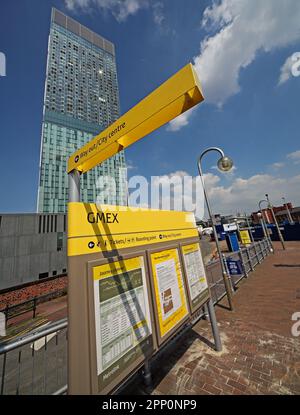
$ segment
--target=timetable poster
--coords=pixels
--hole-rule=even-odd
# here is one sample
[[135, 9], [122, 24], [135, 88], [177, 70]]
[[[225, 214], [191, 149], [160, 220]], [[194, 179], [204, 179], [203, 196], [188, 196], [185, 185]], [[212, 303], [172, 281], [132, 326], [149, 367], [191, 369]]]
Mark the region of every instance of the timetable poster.
[[143, 256], [133, 258], [93, 267], [96, 333], [97, 365], [98, 382], [100, 387], [104, 387], [121, 374], [132, 364], [147, 353], [152, 348], [151, 323], [144, 260]]
[[157, 312], [158, 318], [160, 336], [162, 338], [180, 323], [188, 314], [187, 303], [181, 267], [177, 248], [150, 254], [151, 256], [151, 261], [155, 292], [157, 306], [158, 308]]
[[182, 247], [182, 252], [183, 254], [186, 273], [188, 284], [189, 292], [192, 304], [193, 307], [197, 306], [202, 300], [204, 292], [207, 292], [208, 287], [205, 270], [200, 249], [199, 243], [194, 243]]

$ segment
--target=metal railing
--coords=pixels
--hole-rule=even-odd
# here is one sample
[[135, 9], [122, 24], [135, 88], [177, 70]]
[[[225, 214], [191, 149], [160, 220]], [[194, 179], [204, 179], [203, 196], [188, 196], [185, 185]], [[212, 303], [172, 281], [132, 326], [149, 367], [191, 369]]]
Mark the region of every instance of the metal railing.
[[254, 271], [255, 267], [261, 263], [272, 251], [272, 247], [267, 239], [263, 239], [263, 240], [255, 242], [250, 245], [240, 249], [239, 251], [226, 255], [223, 259], [227, 267], [227, 259], [229, 258], [239, 262], [241, 266], [240, 270], [241, 271], [231, 275], [232, 284], [235, 289], [237, 285], [243, 278], [247, 278], [249, 276], [250, 272]]
[[5, 324], [7, 328], [8, 320], [13, 318], [24, 314], [31, 311], [32, 313], [32, 318], [36, 318], [36, 312], [38, 305], [62, 296], [67, 294], [67, 290], [65, 287], [64, 289], [53, 291], [49, 293], [38, 296], [32, 298], [16, 304], [11, 305], [7, 304], [4, 308], [0, 309], [0, 312], [4, 313], [5, 317]]
[[[7, 394], [63, 394], [67, 392], [67, 318], [60, 321], [50, 324], [14, 341], [0, 345], [0, 368], [1, 374], [0, 395]], [[236, 288], [238, 283], [249, 275], [262, 260], [273, 251], [269, 241], [265, 239], [241, 249], [237, 252], [227, 254], [223, 259], [227, 265], [228, 256], [241, 263], [241, 272], [231, 276], [233, 287]], [[226, 294], [220, 261], [216, 260], [206, 266], [207, 278], [213, 302], [216, 305]], [[205, 316], [205, 310], [201, 309], [192, 324], [196, 323], [199, 319]]]
[[[248, 246], [242, 248], [238, 251], [224, 255], [222, 259], [224, 262], [227, 272], [231, 279], [233, 288], [236, 289], [237, 285], [243, 278], [247, 278], [252, 271], [254, 271], [255, 267], [263, 261], [272, 251], [272, 247], [270, 243], [267, 239], [263, 239], [263, 240], [255, 242]], [[206, 272], [213, 302], [215, 305], [226, 296], [226, 291], [223, 279], [220, 261], [218, 259], [209, 263], [206, 267]], [[239, 261], [241, 266], [240, 271], [234, 274], [232, 274], [228, 268], [227, 261], [229, 258], [234, 261]]]

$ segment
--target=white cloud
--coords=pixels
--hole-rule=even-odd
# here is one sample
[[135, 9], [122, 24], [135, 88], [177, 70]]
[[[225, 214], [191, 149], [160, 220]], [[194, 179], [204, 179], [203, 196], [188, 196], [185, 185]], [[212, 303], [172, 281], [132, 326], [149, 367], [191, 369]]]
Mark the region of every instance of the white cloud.
[[[246, 178], [239, 177], [233, 178], [229, 184], [220, 184], [221, 180], [219, 175], [208, 173], [203, 175], [205, 184], [213, 213], [229, 214], [239, 212], [250, 212], [258, 210], [258, 203], [264, 196], [267, 191], [274, 206], [282, 204], [282, 196], [284, 195], [287, 201], [291, 201], [295, 206], [300, 204], [300, 175], [284, 178], [278, 177], [268, 174], [259, 174]], [[203, 190], [199, 176], [191, 177], [185, 171], [179, 171], [162, 176], [154, 176], [152, 179], [151, 191], [150, 186], [145, 188], [146, 195], [139, 200], [138, 207], [143, 200], [143, 206], [150, 206], [153, 208], [158, 208], [176, 210], [184, 210], [194, 212], [198, 219], [202, 219], [207, 216], [204, 200]], [[136, 206], [135, 199], [136, 195], [130, 198], [130, 205]], [[170, 182], [172, 182], [173, 190], [170, 195]]]
[[278, 83], [278, 85], [281, 85], [289, 80], [292, 76], [292, 67], [294, 63], [293, 59], [293, 55], [292, 55], [288, 57], [283, 65], [280, 70], [280, 75]]
[[300, 175], [287, 178], [280, 178], [267, 174], [259, 174], [245, 179], [240, 177], [233, 180], [233, 182], [228, 186], [209, 185], [209, 183], [206, 183], [210, 200], [215, 213], [234, 213], [237, 211], [245, 211], [249, 212], [258, 210], [258, 203], [264, 196], [267, 190], [274, 205], [281, 205], [281, 199], [283, 195], [289, 200], [296, 204], [300, 204]]
[[194, 109], [195, 108], [191, 108], [191, 109], [180, 115], [167, 124], [167, 131], [175, 132], [180, 130], [180, 129], [188, 124], [189, 120], [190, 117]]
[[136, 167], [131, 160], [127, 160], [126, 162], [126, 166], [127, 170], [135, 170], [137, 169], [137, 165]]
[[216, 3], [205, 10], [202, 25], [207, 28], [218, 26], [220, 31], [213, 36], [206, 39], [202, 42], [200, 55], [195, 58], [195, 66], [202, 81], [207, 100], [213, 103], [222, 104], [231, 96], [240, 91], [239, 78], [240, 71], [252, 63], [259, 51], [268, 52], [275, 48], [282, 47], [300, 39], [299, 23], [300, 19], [300, 3], [293, 0], [250, 0], [222, 0], [220, 4]]
[[154, 22], [159, 25], [162, 25], [164, 18], [163, 9], [163, 5], [160, 1], [140, 0], [65, 0], [66, 7], [70, 10], [75, 11], [79, 10], [85, 12], [89, 11], [93, 8], [97, 8], [104, 12], [110, 11], [118, 22], [122, 22], [126, 20], [129, 16], [134, 15], [142, 9], [150, 8], [152, 9]]
[[153, 17], [154, 21], [157, 25], [161, 26], [165, 20], [164, 12], [163, 11], [164, 7], [163, 3], [159, 2], [154, 2], [153, 5]]
[[91, 0], [65, 0], [65, 4], [68, 10], [73, 10], [77, 8], [83, 9], [87, 9], [89, 7], [90, 1]]
[[283, 168], [285, 165], [285, 163], [281, 162], [276, 162], [272, 164], [271, 167], [277, 170], [278, 169]]
[[[293, 0], [220, 0], [214, 1], [212, 6], [205, 8], [202, 20], [202, 27], [212, 34], [208, 35], [200, 44], [200, 54], [194, 58], [194, 66], [201, 81], [206, 102], [214, 104], [220, 107], [232, 96], [238, 93], [241, 88], [239, 81], [241, 71], [250, 65], [260, 52], [269, 52], [277, 48], [285, 47], [300, 39], [299, 23], [300, 19], [300, 2]], [[189, 116], [187, 116], [183, 126], [188, 124]]]
[[296, 151], [291, 153], [287, 155], [287, 158], [291, 160], [296, 164], [300, 164], [300, 150], [298, 150]]

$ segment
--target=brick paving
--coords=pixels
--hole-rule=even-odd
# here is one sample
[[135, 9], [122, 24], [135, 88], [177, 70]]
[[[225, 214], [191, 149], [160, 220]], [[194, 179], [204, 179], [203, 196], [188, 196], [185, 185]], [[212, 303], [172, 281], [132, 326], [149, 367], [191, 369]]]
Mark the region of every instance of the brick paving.
[[[153, 389], [146, 391], [139, 380], [134, 381], [122, 393], [145, 393], [174, 395], [179, 394], [220, 395], [285, 394], [295, 395], [300, 394], [300, 337], [293, 337], [291, 333], [292, 321], [292, 314], [300, 310], [300, 242], [288, 242], [286, 251], [282, 250], [279, 243], [275, 243], [276, 252], [265, 259], [248, 278], [242, 281], [234, 297], [235, 310], [231, 312], [221, 305], [215, 308], [223, 345], [223, 352], [216, 352], [205, 343], [213, 340], [208, 322], [203, 320], [199, 322], [164, 353], [153, 365]], [[224, 301], [224, 307], [228, 304]]]

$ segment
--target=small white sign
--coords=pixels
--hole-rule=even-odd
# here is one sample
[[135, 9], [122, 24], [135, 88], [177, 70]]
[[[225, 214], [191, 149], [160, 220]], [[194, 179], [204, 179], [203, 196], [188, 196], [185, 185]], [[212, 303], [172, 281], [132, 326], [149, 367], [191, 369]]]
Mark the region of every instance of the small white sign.
[[237, 225], [235, 223], [231, 223], [229, 224], [224, 224], [223, 227], [225, 232], [237, 230]]
[[2, 77], [6, 76], [6, 57], [4, 53], [2, 52], [0, 52], [0, 76]]

